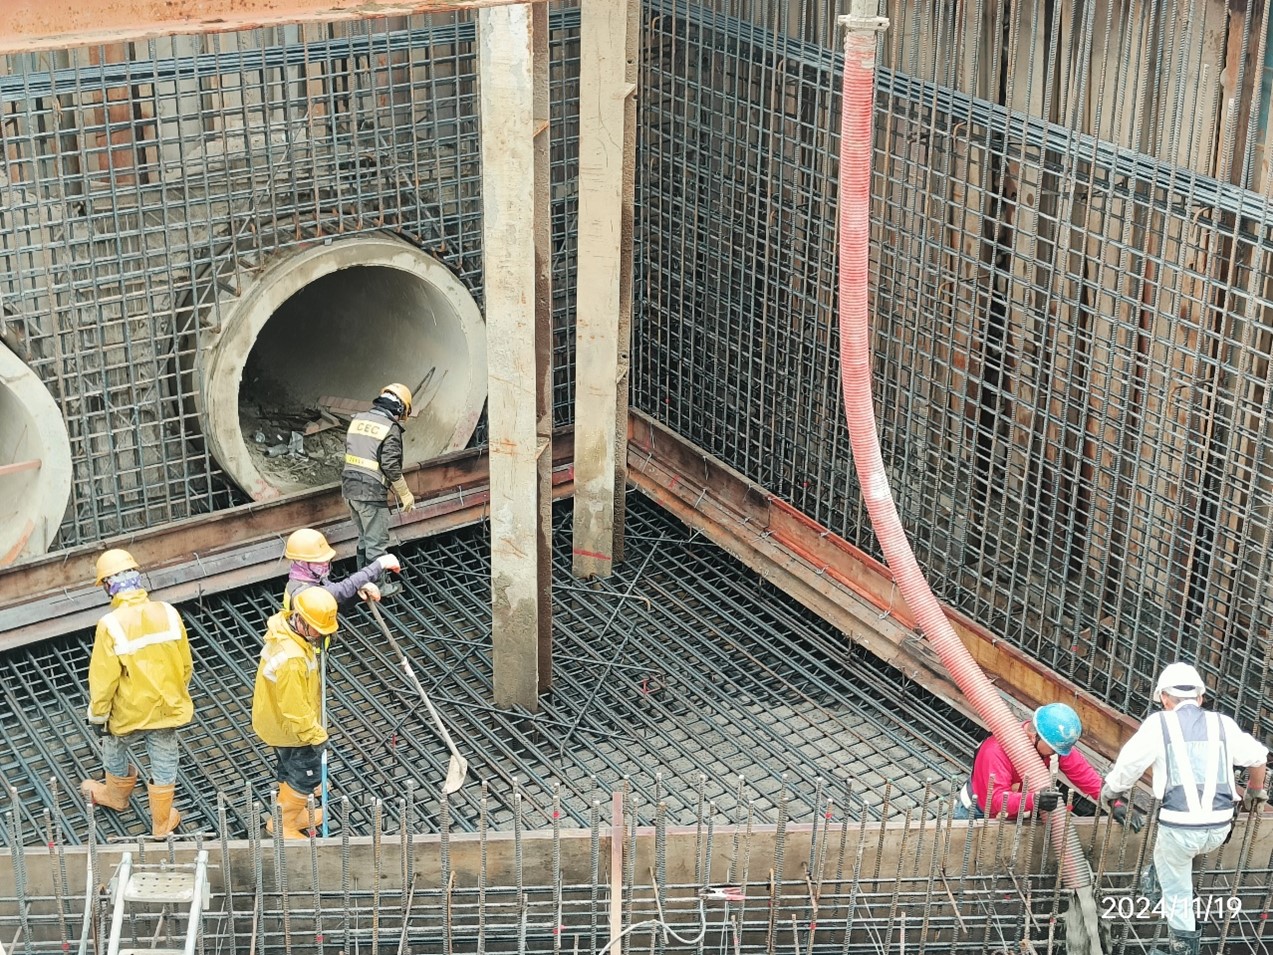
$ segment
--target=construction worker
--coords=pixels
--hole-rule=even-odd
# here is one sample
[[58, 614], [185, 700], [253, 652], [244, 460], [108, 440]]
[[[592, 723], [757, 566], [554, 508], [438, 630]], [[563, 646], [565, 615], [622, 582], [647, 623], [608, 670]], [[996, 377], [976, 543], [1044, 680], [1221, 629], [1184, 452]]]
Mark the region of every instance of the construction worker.
[[151, 780], [147, 786], [154, 838], [163, 838], [175, 829], [182, 816], [173, 806], [179, 754], [178, 730], [192, 722], [193, 706], [188, 687], [192, 676], [192, 658], [184, 623], [174, 606], [150, 599], [142, 587], [139, 566], [128, 551], [113, 548], [102, 553], [96, 561], [96, 582], [111, 599], [112, 609], [98, 621], [89, 667], [88, 721], [101, 734], [105, 781], [85, 780], [81, 789], [96, 805], [119, 811], [126, 809], [137, 780], [137, 768], [131, 763], [130, 742], [143, 742], [148, 754]]
[[331, 593], [339, 605], [345, 605], [357, 597], [369, 602], [380, 602], [381, 592], [376, 582], [384, 571], [401, 572], [401, 564], [394, 554], [383, 554], [345, 579], [334, 581], [330, 579], [331, 563], [336, 554], [322, 533], [309, 527], [294, 531], [288, 538], [285, 547], [284, 557], [292, 562], [282, 602], [283, 614], [289, 614], [291, 601], [298, 592], [312, 586], [319, 586]]
[[[373, 402], [370, 410], [354, 415], [347, 432], [345, 462], [342, 474], [342, 494], [348, 504], [359, 538], [357, 553], [359, 566], [364, 566], [387, 553], [389, 542], [387, 489], [392, 489], [402, 509], [407, 512], [414, 507], [414, 498], [402, 474], [403, 458], [403, 423], [411, 413], [412, 399], [409, 388], [397, 382], [386, 386]], [[401, 584], [394, 581], [381, 588], [382, 595], [389, 596], [401, 589]]]
[[[993, 735], [982, 742], [975, 756], [971, 778], [960, 790], [954, 813], [957, 819], [978, 819], [1004, 811], [1009, 818], [1054, 810], [1063, 800], [1060, 792], [1046, 787], [1047, 780], [1037, 780], [1037, 787], [1026, 793], [1020, 792], [1022, 781], [1000, 741]], [[1100, 775], [1074, 746], [1083, 732], [1080, 718], [1070, 706], [1062, 703], [1051, 703], [1036, 709], [1031, 719], [1021, 725], [1046, 764], [1054, 753], [1058, 758], [1058, 768], [1075, 787], [1095, 800], [1099, 797], [1102, 783]], [[993, 799], [988, 799], [993, 777]]]
[[[337, 599], [323, 587], [308, 587], [295, 595], [290, 612], [270, 616], [255, 682], [252, 713], [252, 727], [262, 741], [276, 750], [276, 772], [285, 838], [302, 838], [310, 824], [307, 803], [309, 794], [321, 795], [322, 752], [329, 736], [322, 722], [322, 694], [318, 657], [321, 642], [337, 630]], [[314, 823], [321, 823], [321, 814], [316, 811]]]
[[[1198, 955], [1202, 932], [1196, 928], [1193, 887], [1193, 859], [1220, 848], [1228, 836], [1237, 808], [1257, 813], [1268, 799], [1265, 787], [1267, 748], [1227, 716], [1202, 709], [1205, 682], [1194, 666], [1178, 661], [1165, 667], [1155, 686], [1155, 700], [1164, 708], [1148, 717], [1123, 747], [1106, 778], [1102, 798], [1111, 803], [1124, 798], [1146, 770], [1152, 768], [1152, 789], [1160, 804], [1152, 870], [1148, 875], [1146, 889], [1149, 894], [1161, 894], [1162, 912], [1169, 926], [1169, 955]], [[1234, 791], [1234, 768], [1248, 769], [1247, 789], [1240, 799]], [[1161, 948], [1153, 948], [1149, 955], [1165, 955]]]

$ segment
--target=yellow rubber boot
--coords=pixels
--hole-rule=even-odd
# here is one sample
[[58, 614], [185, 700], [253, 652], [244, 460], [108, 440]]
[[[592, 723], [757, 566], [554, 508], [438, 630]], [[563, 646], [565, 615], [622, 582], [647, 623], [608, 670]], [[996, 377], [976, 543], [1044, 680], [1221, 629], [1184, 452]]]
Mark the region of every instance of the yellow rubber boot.
[[[278, 802], [281, 812], [284, 839], [302, 839], [307, 837], [304, 830], [308, 828], [306, 797], [293, 789], [285, 782], [279, 785]], [[273, 816], [271, 814], [266, 823], [267, 832], [274, 834]]]
[[152, 820], [152, 837], [157, 838], [164, 838], [176, 828], [182, 817], [180, 813], [172, 806], [176, 784], [152, 784], [147, 786]]
[[[306, 798], [292, 789], [285, 783], [280, 783], [279, 802], [282, 812], [285, 838], [306, 838], [305, 830], [311, 827]], [[316, 828], [321, 825], [324, 815], [321, 807], [316, 806], [313, 815], [313, 826]], [[266, 816], [265, 828], [268, 834], [274, 835], [274, 822], [272, 813]], [[295, 808], [298, 801], [300, 808]]]
[[129, 805], [129, 799], [137, 781], [137, 767], [130, 767], [132, 775], [122, 778], [106, 772], [104, 781], [86, 780], [81, 783], [82, 792], [96, 805], [119, 811], [127, 809]]

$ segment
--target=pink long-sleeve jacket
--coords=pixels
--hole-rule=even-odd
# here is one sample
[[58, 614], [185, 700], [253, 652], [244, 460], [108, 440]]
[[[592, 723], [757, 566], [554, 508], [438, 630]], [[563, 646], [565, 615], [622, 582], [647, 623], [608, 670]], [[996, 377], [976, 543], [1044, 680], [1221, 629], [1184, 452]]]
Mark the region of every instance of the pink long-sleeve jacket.
[[[997, 738], [990, 736], [980, 746], [974, 760], [971, 782], [971, 791], [979, 807], [990, 816], [997, 816], [1006, 802], [1006, 816], [1014, 818], [1023, 811], [1031, 814], [1034, 810], [1033, 792], [1024, 794], [1018, 791], [1022, 780], [1015, 770], [1009, 757]], [[1098, 799], [1103, 780], [1101, 776], [1075, 747], [1067, 756], [1058, 756], [1058, 769], [1072, 784], [1094, 801]], [[993, 806], [987, 810], [987, 796], [993, 774], [995, 791]], [[1029, 728], [1029, 722], [1022, 725]]]

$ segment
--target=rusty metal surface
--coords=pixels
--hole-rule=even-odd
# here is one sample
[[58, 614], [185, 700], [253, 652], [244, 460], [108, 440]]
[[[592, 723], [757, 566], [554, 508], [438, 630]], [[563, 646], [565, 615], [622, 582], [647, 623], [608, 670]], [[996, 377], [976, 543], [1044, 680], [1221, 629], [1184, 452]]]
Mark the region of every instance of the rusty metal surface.
[[[836, 624], [855, 641], [976, 719], [938, 658], [918, 632], [912, 614], [895, 591], [888, 568], [728, 466], [641, 413], [633, 411], [629, 419], [629, 476], [639, 489], [827, 620]], [[1003, 691], [1028, 708], [1059, 700], [1073, 705], [1083, 719], [1085, 744], [1110, 759], [1137, 727], [1133, 721], [948, 606], [945, 612], [965, 645], [990, 678]]]
[[[260, 504], [247, 505], [205, 517], [26, 563], [0, 575], [0, 651], [91, 626], [102, 613], [101, 592], [90, 585], [96, 556], [107, 546], [126, 546], [145, 570], [148, 589], [158, 598], [175, 602], [228, 590], [282, 574], [281, 547], [285, 536], [297, 527], [312, 526], [323, 530], [340, 557], [354, 553], [356, 537], [337, 485]], [[416, 510], [394, 516], [390, 524], [397, 539], [406, 541], [473, 524], [486, 517], [489, 500], [486, 449], [473, 449], [446, 455], [405, 475], [417, 499]], [[556, 499], [570, 494], [573, 488], [573, 441], [570, 432], [559, 432], [553, 442], [553, 494]]]
[[60, 4], [39, 0], [8, 0], [0, 5], [0, 54], [40, 51], [152, 38], [173, 34], [204, 34], [292, 24], [394, 17], [505, 5], [519, 0], [394, 0], [385, 3], [374, 0], [89, 0], [74, 4]]

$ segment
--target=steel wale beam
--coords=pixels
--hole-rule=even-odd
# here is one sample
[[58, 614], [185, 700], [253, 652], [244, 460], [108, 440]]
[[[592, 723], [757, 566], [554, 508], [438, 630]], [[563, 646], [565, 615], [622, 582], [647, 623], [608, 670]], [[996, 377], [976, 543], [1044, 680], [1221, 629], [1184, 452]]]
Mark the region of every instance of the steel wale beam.
[[[285, 573], [280, 557], [283, 539], [295, 528], [309, 526], [323, 530], [341, 557], [352, 553], [357, 541], [337, 484], [262, 503], [254, 503], [68, 551], [23, 564], [0, 575], [0, 651], [91, 626], [103, 611], [102, 595], [92, 584], [96, 556], [109, 547], [127, 547], [143, 568], [149, 588], [155, 597], [175, 602], [230, 589]], [[408, 540], [439, 533], [484, 520], [489, 506], [488, 458], [484, 448], [449, 453], [405, 473], [417, 502], [415, 511], [394, 516], [391, 526], [399, 539]], [[553, 442], [553, 495], [560, 498], [573, 492], [573, 440], [570, 431], [558, 431]]]
[[[896, 590], [887, 567], [644, 414], [634, 411], [629, 418], [629, 478], [641, 491], [719, 545], [881, 658], [979, 722], [933, 650], [918, 632], [912, 614]], [[1074, 706], [1084, 723], [1084, 745], [1112, 760], [1138, 724], [948, 606], [944, 610], [964, 645], [1000, 689], [1028, 708], [1057, 700]]]
[[408, 16], [507, 5], [527, 0], [86, 0], [77, 4], [59, 4], [41, 0], [7, 0], [0, 4], [0, 54], [21, 53], [148, 39], [175, 34], [206, 34], [294, 24]]

